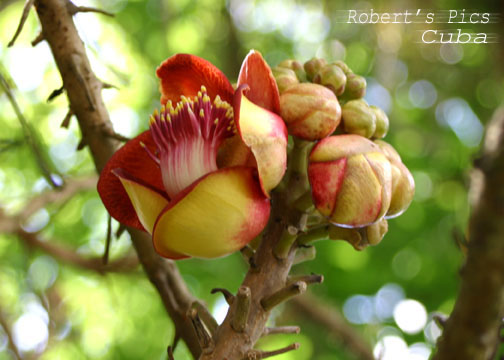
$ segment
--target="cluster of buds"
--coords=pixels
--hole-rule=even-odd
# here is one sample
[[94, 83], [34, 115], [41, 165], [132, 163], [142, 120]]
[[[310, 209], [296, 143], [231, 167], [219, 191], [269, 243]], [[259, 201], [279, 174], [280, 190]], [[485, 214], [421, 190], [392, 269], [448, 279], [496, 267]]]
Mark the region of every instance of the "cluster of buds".
[[342, 61], [327, 63], [324, 59], [314, 58], [303, 64], [295, 60], [285, 60], [272, 70], [279, 88], [281, 114], [290, 134], [303, 140], [317, 141], [309, 155], [307, 172], [313, 204], [330, 224], [330, 238], [346, 240], [359, 250], [367, 246], [379, 243], [388, 229], [387, 219], [395, 217], [404, 212], [411, 202], [414, 194], [414, 182], [411, 174], [391, 145], [383, 141], [389, 129], [389, 119], [383, 110], [366, 102], [363, 98], [366, 91], [366, 81], [364, 77], [357, 75]]

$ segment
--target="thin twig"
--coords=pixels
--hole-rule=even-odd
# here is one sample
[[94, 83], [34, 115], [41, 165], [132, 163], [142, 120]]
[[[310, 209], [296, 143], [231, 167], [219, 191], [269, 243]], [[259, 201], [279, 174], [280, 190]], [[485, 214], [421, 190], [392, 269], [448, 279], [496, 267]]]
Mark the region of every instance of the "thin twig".
[[306, 283], [307, 285], [314, 284], [319, 284], [323, 282], [324, 280], [324, 275], [312, 274], [310, 275], [300, 275], [289, 277], [287, 280], [287, 284], [291, 284], [298, 281], [302, 281]]
[[74, 15], [78, 13], [85, 13], [89, 12], [98, 13], [111, 17], [112, 17], [116, 16], [114, 14], [98, 8], [83, 6], [77, 6], [69, 1], [68, 4], [69, 11], [71, 15]]
[[102, 258], [86, 258], [77, 253], [73, 250], [65, 247], [62, 245], [56, 245], [56, 241], [53, 239], [44, 241], [40, 240], [37, 233], [30, 233], [18, 228], [16, 233], [21, 240], [29, 247], [41, 250], [62, 262], [70, 265], [89, 270], [91, 270], [103, 275], [112, 272], [130, 272], [138, 268], [138, 258], [135, 256], [129, 256], [104, 264]]
[[42, 32], [41, 31], [33, 41], [32, 39], [31, 45], [34, 47], [44, 40], [44, 36]]
[[64, 86], [61, 86], [60, 88], [53, 90], [47, 99], [47, 102], [50, 102], [60, 95], [64, 92]]
[[168, 346], [167, 350], [168, 356], [168, 360], [175, 360], [172, 347], [170, 346]]
[[295, 350], [299, 349], [299, 343], [294, 343], [290, 345], [280, 349], [272, 351], [250, 350], [246, 355], [244, 360], [255, 360], [264, 359], [275, 356], [279, 355]]
[[72, 110], [70, 108], [67, 113], [60, 126], [62, 128], [66, 128], [67, 130], [70, 124], [71, 119], [74, 114]]
[[262, 299], [261, 304], [265, 311], [269, 311], [279, 304], [289, 299], [290, 298], [305, 292], [307, 288], [307, 284], [302, 281], [297, 281], [287, 286], [273, 294], [269, 296]]
[[13, 46], [17, 38], [21, 32], [26, 21], [30, 10], [34, 4], [35, 0], [26, 0], [23, 10], [21, 18], [15, 33], [12, 39], [8, 44], [8, 48], [9, 47]]
[[300, 327], [298, 326], [284, 326], [280, 327], [266, 327], [263, 332], [262, 337], [263, 337], [276, 334], [299, 334], [300, 332]]
[[107, 265], [109, 257], [110, 246], [111, 242], [112, 234], [112, 219], [110, 215], [108, 215], [107, 224], [106, 238], [105, 245], [105, 250], [103, 256], [102, 261], [104, 265]]
[[222, 288], [215, 288], [211, 290], [211, 294], [214, 294], [219, 292], [222, 293], [228, 305], [230, 305], [232, 304], [234, 300], [234, 296], [229, 290]]
[[55, 172], [43, 157], [41, 147], [37, 140], [34, 129], [30, 126], [22, 113], [11, 89], [8, 83], [2, 74], [0, 72], [0, 83], [6, 94], [22, 127], [24, 137], [31, 149], [35, 157], [38, 166], [43, 176], [52, 187], [57, 188], [61, 187], [62, 185], [55, 182], [52, 173], [56, 173]]

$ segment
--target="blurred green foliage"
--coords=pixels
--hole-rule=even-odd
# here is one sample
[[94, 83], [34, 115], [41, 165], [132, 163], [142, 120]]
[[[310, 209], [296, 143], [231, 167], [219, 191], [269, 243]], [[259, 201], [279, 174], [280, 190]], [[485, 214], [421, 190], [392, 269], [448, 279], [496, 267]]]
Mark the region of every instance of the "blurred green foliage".
[[[367, 101], [386, 110], [392, 123], [387, 140], [396, 147], [418, 184], [414, 202], [405, 214], [389, 222], [390, 230], [380, 245], [357, 253], [349, 244], [326, 241], [317, 243], [318, 259], [295, 267], [294, 273], [322, 273], [326, 283], [311, 290], [359, 324], [353, 325], [373, 346], [389, 336], [404, 340], [403, 346], [419, 343], [424, 355], [434, 344], [436, 330], [431, 321], [433, 312], [450, 313], [456, 297], [463, 254], [455, 240], [465, 236], [469, 211], [467, 190], [471, 163], [478, 154], [482, 127], [504, 98], [503, 51], [500, 45], [419, 44], [419, 31], [428, 28], [456, 28], [454, 24], [386, 24], [346, 25], [344, 10], [374, 8], [385, 12], [397, 9], [431, 9], [435, 11], [476, 6], [462, 1], [384, 1], [366, 2], [340, 1], [209, 0], [87, 1], [78, 4], [97, 6], [117, 14], [113, 19], [94, 14], [78, 14], [75, 19], [98, 78], [119, 87], [102, 92], [116, 131], [130, 137], [148, 127], [148, 115], [158, 104], [159, 96], [154, 71], [159, 63], [176, 52], [194, 53], [211, 61], [233, 79], [237, 77], [241, 61], [251, 47], [261, 51], [272, 67], [287, 57], [305, 61], [315, 55], [331, 60], [344, 59], [355, 72], [368, 78]], [[0, 234], [0, 307], [28, 354], [41, 353], [40, 359], [165, 359], [167, 346], [174, 338], [174, 329], [156, 293], [142, 273], [101, 275], [59, 263], [44, 253], [27, 248], [15, 236]], [[87, 151], [74, 151], [81, 137], [74, 118], [68, 130], [59, 127], [67, 111], [65, 95], [46, 103], [50, 93], [62, 84], [46, 42], [32, 48], [29, 44], [40, 29], [33, 12], [15, 46], [6, 49], [22, 11], [22, 1], [5, 1], [0, 14], [0, 59], [2, 74], [10, 77], [16, 97], [29, 124], [42, 134], [50, 158], [64, 178], [93, 173], [94, 167]], [[108, 217], [95, 191], [82, 192], [61, 206], [47, 206], [23, 226], [29, 231], [41, 231], [43, 237], [54, 239], [86, 256], [103, 255]], [[0, 94], [0, 208], [9, 215], [20, 211], [31, 197], [49, 188], [28, 146], [17, 141], [23, 137], [22, 129], [5, 95]], [[247, 271], [239, 253], [213, 261], [185, 260], [177, 263], [192, 292], [222, 316], [225, 307], [218, 295], [210, 295], [211, 288], [222, 287], [235, 291]], [[302, 335], [277, 335], [261, 341], [263, 348], [274, 349], [297, 340], [302, 348], [277, 359], [354, 359], [353, 355], [327, 334], [327, 330], [291, 314], [290, 318], [278, 317], [282, 323], [301, 325]], [[427, 326], [413, 335], [402, 331], [390, 313], [377, 311], [382, 292], [374, 295], [387, 284], [394, 284], [389, 307], [406, 297], [422, 303], [429, 315]], [[127, 233], [112, 243], [112, 260], [132, 251]], [[10, 359], [6, 336], [0, 327], [0, 359]], [[478, 5], [480, 11], [500, 12], [498, 1]], [[478, 27], [473, 31], [500, 32], [502, 22]], [[176, 359], [190, 359], [189, 351], [180, 343], [175, 353]], [[46, 304], [59, 304], [49, 310]]]

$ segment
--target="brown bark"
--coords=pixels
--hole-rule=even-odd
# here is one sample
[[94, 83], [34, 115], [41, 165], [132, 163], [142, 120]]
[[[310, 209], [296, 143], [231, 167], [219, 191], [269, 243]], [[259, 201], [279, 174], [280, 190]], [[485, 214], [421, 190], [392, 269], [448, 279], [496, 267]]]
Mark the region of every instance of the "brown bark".
[[499, 342], [499, 331], [504, 313], [504, 163], [504, 107], [496, 112], [487, 130], [483, 157], [477, 163], [473, 173], [470, 193], [473, 209], [469, 227], [469, 237], [467, 261], [462, 270], [462, 285], [453, 311], [444, 328], [443, 335], [439, 340], [437, 352], [433, 359], [438, 360], [488, 360], [493, 358]]
[[[287, 284], [287, 278], [295, 256], [296, 250], [293, 246], [285, 258], [280, 259], [275, 256], [275, 248], [286, 232], [289, 226], [298, 226], [300, 219], [301, 213], [293, 208], [291, 203], [299, 194], [305, 186], [306, 179], [298, 174], [293, 174], [287, 191], [274, 193], [272, 199], [272, 209], [269, 223], [266, 229], [260, 246], [255, 255], [250, 268], [241, 286], [250, 289], [250, 300], [248, 320], [242, 332], [234, 330], [232, 324], [236, 315], [237, 301], [233, 301], [226, 317], [214, 336], [214, 347], [205, 352], [201, 355], [200, 360], [219, 360], [252, 359], [261, 358], [260, 352], [253, 350], [254, 345], [264, 332], [266, 323], [270, 315], [270, 307], [262, 300], [269, 299], [287, 286], [299, 287], [293, 290], [291, 294], [287, 291], [279, 296], [279, 300], [284, 300], [289, 296], [306, 290], [306, 282], [301, 282], [290, 285]], [[288, 350], [295, 350], [298, 345], [294, 345]], [[292, 163], [288, 166], [292, 168]]]
[[[101, 96], [102, 84], [93, 73], [86, 55], [84, 45], [78, 34], [72, 19], [72, 12], [76, 9], [66, 0], [36, 0], [35, 5], [42, 28], [43, 38], [48, 42], [61, 75], [71, 109], [78, 121], [82, 134], [82, 143], [89, 147], [98, 173], [103, 168], [106, 162], [115, 151], [119, 143], [108, 135], [113, 132], [112, 126]], [[177, 334], [184, 340], [195, 357], [199, 356], [200, 349], [190, 320], [185, 314], [195, 299], [190, 293], [173, 262], [163, 259], [155, 253], [149, 236], [145, 233], [132, 229], [128, 229], [140, 261], [149, 278], [158, 291], [167, 311], [175, 324]]]

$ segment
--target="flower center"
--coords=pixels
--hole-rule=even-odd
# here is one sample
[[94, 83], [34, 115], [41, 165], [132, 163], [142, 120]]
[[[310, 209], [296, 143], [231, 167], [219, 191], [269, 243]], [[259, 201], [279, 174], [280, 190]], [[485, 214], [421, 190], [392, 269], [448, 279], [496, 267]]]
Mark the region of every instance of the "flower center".
[[145, 145], [144, 148], [152, 159], [160, 166], [164, 188], [171, 199], [182, 190], [204, 175], [217, 170], [216, 160], [218, 148], [226, 138], [235, 134], [236, 130], [233, 118], [233, 109], [229, 103], [222, 101], [218, 95], [212, 103], [210, 98], [207, 94], [206, 89], [203, 85], [195, 98], [181, 97], [181, 101], [174, 107], [170, 100], [158, 113], [156, 109], [150, 119], [150, 131], [157, 148], [156, 155], [152, 154]]

